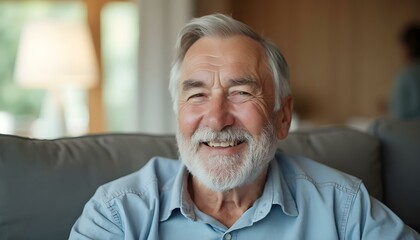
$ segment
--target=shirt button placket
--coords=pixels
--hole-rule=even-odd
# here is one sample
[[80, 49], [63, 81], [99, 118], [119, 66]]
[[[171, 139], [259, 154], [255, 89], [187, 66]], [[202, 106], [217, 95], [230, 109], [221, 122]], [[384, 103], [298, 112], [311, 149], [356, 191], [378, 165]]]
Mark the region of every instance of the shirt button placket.
[[230, 233], [226, 233], [224, 237], [225, 240], [231, 240], [232, 238], [232, 237]]

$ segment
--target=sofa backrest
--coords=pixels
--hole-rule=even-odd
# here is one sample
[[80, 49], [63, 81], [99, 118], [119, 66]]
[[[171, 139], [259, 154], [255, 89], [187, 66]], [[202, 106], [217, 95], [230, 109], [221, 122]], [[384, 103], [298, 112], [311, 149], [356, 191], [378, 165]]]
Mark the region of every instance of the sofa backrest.
[[[172, 158], [178, 157], [175, 138], [171, 136], [156, 136], [141, 134], [105, 134], [53, 140], [38, 140], [7, 135], [0, 135], [0, 239], [66, 239], [73, 224], [82, 211], [85, 202], [91, 197], [98, 186], [139, 169], [153, 156], [162, 156]], [[376, 197], [380, 198], [382, 193], [382, 186], [380, 180], [379, 142], [371, 136], [351, 129], [332, 127], [313, 131], [291, 133], [287, 139], [279, 143], [279, 147], [284, 151], [309, 157], [341, 170], [357, 176], [365, 181], [368, 188]]]
[[372, 136], [363, 132], [344, 127], [325, 127], [308, 131], [298, 132], [291, 133], [289, 137], [279, 143], [279, 147], [285, 151], [297, 155], [302, 155], [322, 163], [333, 168], [337, 169], [362, 179], [370, 194], [377, 199], [382, 200], [383, 193], [382, 178], [382, 165], [379, 152], [380, 148], [378, 140]]
[[371, 127], [370, 132], [380, 141], [381, 149], [381, 156], [384, 166], [384, 203], [391, 209], [409, 225], [420, 232], [420, 139], [420, 119], [406, 120], [400, 120], [388, 118], [378, 119]]

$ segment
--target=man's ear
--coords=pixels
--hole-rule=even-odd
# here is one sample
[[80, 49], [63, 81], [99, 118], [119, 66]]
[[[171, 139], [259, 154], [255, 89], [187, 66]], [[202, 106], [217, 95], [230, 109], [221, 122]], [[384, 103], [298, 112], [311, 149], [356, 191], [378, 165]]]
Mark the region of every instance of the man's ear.
[[282, 105], [280, 110], [278, 111], [277, 116], [276, 122], [277, 136], [278, 139], [283, 139], [287, 137], [291, 123], [293, 110], [293, 100], [292, 96], [288, 96], [282, 99]]

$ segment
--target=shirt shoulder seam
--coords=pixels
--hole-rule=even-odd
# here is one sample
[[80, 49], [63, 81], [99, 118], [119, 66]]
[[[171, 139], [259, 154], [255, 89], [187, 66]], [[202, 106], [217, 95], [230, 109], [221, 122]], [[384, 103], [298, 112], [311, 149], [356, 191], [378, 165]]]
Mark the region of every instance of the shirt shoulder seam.
[[360, 186], [362, 183], [360, 180], [359, 183], [356, 185], [355, 183], [355, 194], [348, 198], [346, 202], [345, 207], [343, 211], [343, 216], [341, 222], [341, 232], [340, 234], [342, 239], [346, 239], [346, 233], [349, 220], [350, 216], [350, 213], [358, 194], [360, 194]]
[[316, 181], [312, 178], [307, 175], [303, 174], [298, 174], [289, 178], [293, 178], [297, 180], [305, 180], [309, 182], [318, 188], [329, 187], [333, 187], [336, 189], [352, 195], [356, 195], [358, 191], [358, 188], [361, 183], [361, 180], [359, 179], [347, 182], [349, 183], [348, 185], [340, 184], [334, 181], [330, 181], [320, 182]]
[[103, 202], [110, 212], [115, 224], [122, 230], [123, 229], [121, 217], [118, 210], [115, 208], [112, 202], [116, 199], [120, 198], [129, 194], [133, 194], [138, 196], [142, 198], [142, 197], [146, 196], [145, 191], [141, 191], [134, 189], [129, 189], [121, 190], [113, 193], [109, 195], [108, 196], [104, 190], [103, 195]]

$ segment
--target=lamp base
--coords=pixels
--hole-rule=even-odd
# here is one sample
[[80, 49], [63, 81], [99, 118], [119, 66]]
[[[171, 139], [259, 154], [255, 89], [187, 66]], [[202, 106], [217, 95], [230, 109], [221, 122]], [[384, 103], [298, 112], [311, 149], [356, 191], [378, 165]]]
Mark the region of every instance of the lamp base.
[[67, 131], [65, 114], [64, 112], [63, 97], [59, 89], [49, 89], [46, 94], [42, 107], [40, 115], [40, 121], [37, 128], [35, 136], [39, 138], [52, 139], [66, 136]]

